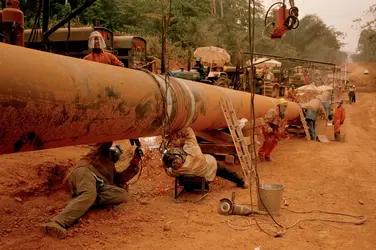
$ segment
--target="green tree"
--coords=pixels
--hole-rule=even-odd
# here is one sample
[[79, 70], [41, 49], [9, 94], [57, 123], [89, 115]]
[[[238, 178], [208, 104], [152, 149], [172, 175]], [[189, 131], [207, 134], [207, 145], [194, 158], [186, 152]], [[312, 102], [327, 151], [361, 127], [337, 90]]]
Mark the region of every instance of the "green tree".
[[353, 55], [352, 58], [355, 61], [371, 61], [376, 62], [376, 3], [375, 5], [370, 6], [364, 18], [364, 21], [360, 18], [354, 21], [355, 23], [359, 24], [362, 30], [358, 41], [357, 54]]

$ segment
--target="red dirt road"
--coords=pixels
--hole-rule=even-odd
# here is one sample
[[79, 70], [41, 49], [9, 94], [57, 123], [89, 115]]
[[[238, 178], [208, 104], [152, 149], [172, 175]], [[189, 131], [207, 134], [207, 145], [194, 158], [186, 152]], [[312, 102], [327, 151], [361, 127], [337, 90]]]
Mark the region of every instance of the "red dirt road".
[[[281, 238], [275, 238], [265, 235], [254, 224], [249, 230], [239, 231], [230, 228], [227, 221], [232, 218], [240, 225], [247, 222], [245, 217], [228, 217], [217, 214], [217, 201], [222, 198], [231, 196], [232, 191], [237, 191], [237, 203], [249, 203], [247, 190], [236, 189], [232, 184], [217, 179], [212, 185], [211, 196], [198, 204], [172, 202], [172, 179], [166, 176], [160, 166], [159, 156], [150, 151], [145, 160], [143, 173], [140, 181], [131, 187], [129, 202], [115, 207], [91, 211], [81, 219], [80, 223], [69, 229], [69, 236], [65, 241], [42, 235], [38, 226], [63, 208], [70, 195], [63, 179], [81, 154], [85, 153], [88, 149], [76, 147], [0, 156], [0, 249], [195, 249], [253, 249], [259, 246], [263, 249], [374, 249], [376, 244], [376, 208], [376, 106], [376, 93], [358, 93], [356, 105], [345, 105], [347, 116], [345, 123], [346, 143], [333, 142], [329, 143], [308, 142], [303, 139], [293, 139], [280, 143], [273, 155], [273, 163], [259, 163], [260, 178], [266, 183], [279, 183], [285, 186], [284, 197], [289, 203], [289, 209], [300, 210], [318, 209], [367, 216], [367, 222], [363, 225], [358, 225], [312, 222], [304, 222], [292, 228]], [[298, 215], [284, 211], [277, 219], [287, 225], [293, 224], [296, 220], [310, 217], [312, 215]], [[261, 225], [269, 230], [274, 230], [270, 221], [258, 215]], [[322, 123], [317, 134], [331, 133], [329, 126], [324, 133]], [[329, 218], [321, 214], [314, 217]]]

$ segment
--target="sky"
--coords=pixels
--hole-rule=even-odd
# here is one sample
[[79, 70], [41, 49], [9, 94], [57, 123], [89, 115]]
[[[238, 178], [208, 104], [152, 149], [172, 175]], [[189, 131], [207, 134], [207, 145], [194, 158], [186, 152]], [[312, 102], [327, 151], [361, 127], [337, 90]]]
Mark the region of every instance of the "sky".
[[[353, 28], [353, 20], [364, 17], [364, 13], [372, 4], [376, 4], [376, 0], [295, 0], [295, 4], [299, 9], [299, 16], [303, 16], [309, 14], [316, 14], [328, 25], [333, 26], [338, 30], [347, 34], [343, 42], [347, 44], [341, 49], [347, 52], [355, 52], [357, 47], [358, 40], [361, 30]], [[265, 8], [269, 8], [271, 4], [279, 1], [275, 0], [263, 0]]]

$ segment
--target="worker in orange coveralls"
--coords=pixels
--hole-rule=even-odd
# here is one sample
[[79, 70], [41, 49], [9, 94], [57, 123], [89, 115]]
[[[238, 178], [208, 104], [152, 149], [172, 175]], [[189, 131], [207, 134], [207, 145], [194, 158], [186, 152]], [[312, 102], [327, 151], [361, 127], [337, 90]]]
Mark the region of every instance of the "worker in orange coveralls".
[[333, 122], [334, 128], [335, 135], [334, 133], [335, 139], [336, 137], [336, 136], [340, 135], [340, 127], [344, 122], [346, 117], [345, 112], [345, 110], [342, 105], [343, 105], [343, 100], [339, 100], [338, 99], [337, 104], [338, 105], [335, 111]]
[[90, 34], [88, 43], [88, 47], [93, 51], [85, 57], [83, 58], [86, 60], [102, 63], [107, 64], [123, 67], [124, 67], [124, 64], [120, 61], [119, 61], [117, 57], [110, 53], [103, 50], [107, 47], [106, 46], [105, 42], [102, 36], [98, 31], [95, 31]]
[[305, 85], [309, 85], [310, 83], [310, 73], [307, 73], [304, 80], [305, 84]]
[[265, 117], [265, 126], [262, 127], [262, 130], [264, 138], [264, 142], [258, 153], [260, 160], [264, 159], [267, 161], [272, 161], [270, 156], [272, 152], [277, 145], [279, 140], [282, 138], [288, 138], [288, 134], [283, 133], [287, 123], [285, 119], [284, 119], [288, 103], [285, 99], [282, 98], [277, 101], [277, 109], [270, 109], [267, 113]]

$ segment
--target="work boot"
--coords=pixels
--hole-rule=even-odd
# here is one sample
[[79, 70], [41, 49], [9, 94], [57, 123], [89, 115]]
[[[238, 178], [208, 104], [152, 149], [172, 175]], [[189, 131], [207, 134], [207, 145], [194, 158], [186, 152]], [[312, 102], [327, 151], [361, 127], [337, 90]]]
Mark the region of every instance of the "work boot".
[[265, 156], [265, 160], [271, 162], [272, 160], [270, 156]]
[[261, 161], [265, 160], [265, 157], [261, 154], [259, 152], [258, 157], [258, 159]]
[[239, 187], [245, 187], [245, 183], [244, 181], [237, 173], [226, 168], [224, 166], [218, 165], [217, 171], [216, 175], [222, 178], [232, 182], [236, 184]]
[[247, 189], [248, 187], [248, 185], [243, 181], [245, 180], [242, 180], [237, 183], [237, 187], [244, 189]]
[[45, 223], [41, 225], [42, 234], [43, 233], [60, 239], [65, 239], [66, 237], [66, 229], [63, 228], [59, 223], [52, 221], [51, 222]]

